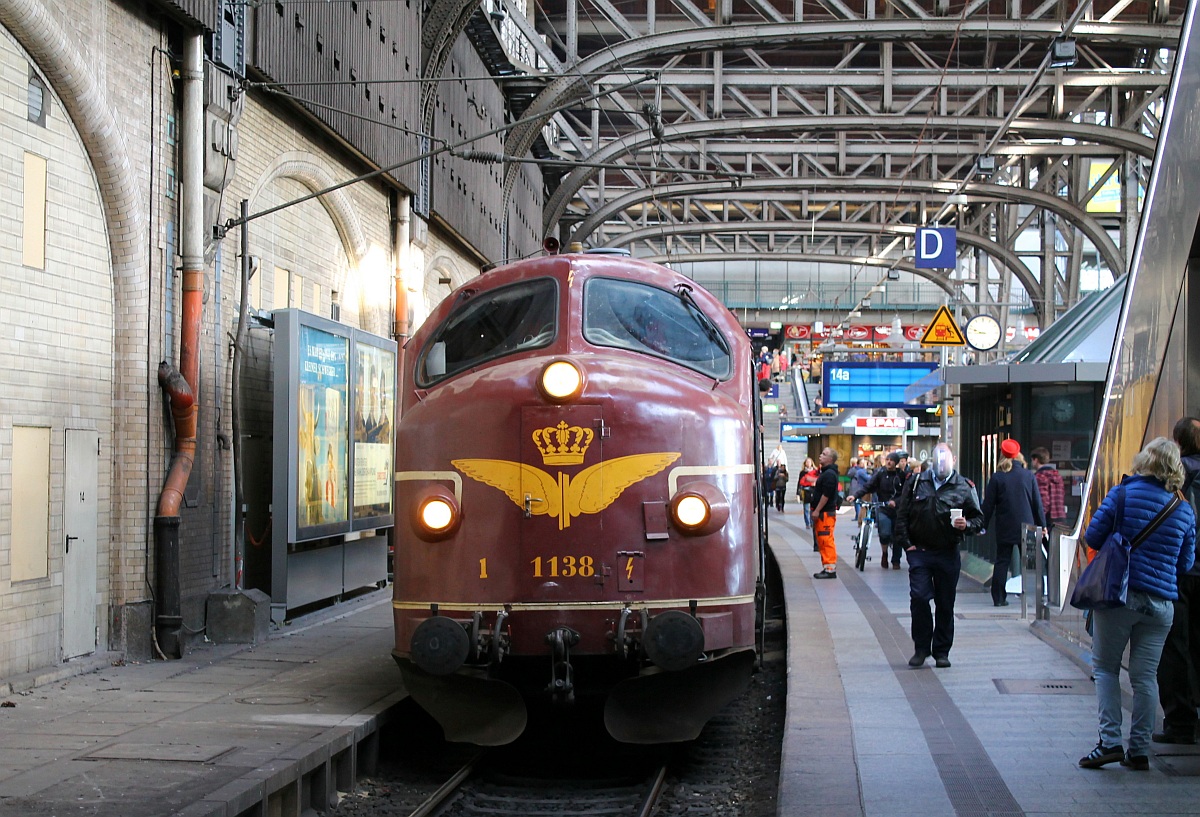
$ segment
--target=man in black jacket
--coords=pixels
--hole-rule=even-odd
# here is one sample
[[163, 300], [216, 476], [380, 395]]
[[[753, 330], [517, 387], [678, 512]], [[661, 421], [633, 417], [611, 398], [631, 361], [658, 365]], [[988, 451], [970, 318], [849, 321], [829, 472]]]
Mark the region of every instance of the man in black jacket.
[[[908, 662], [911, 667], [921, 667], [930, 655], [934, 656], [936, 667], [951, 667], [948, 655], [953, 643], [953, 611], [961, 565], [959, 547], [965, 535], [978, 533], [983, 527], [983, 517], [974, 485], [955, 470], [955, 457], [947, 444], [941, 443], [936, 446], [931, 466], [909, 480], [901, 494], [893, 538], [905, 549], [909, 564], [910, 606], [915, 652]], [[931, 615], [930, 601], [935, 604], [935, 612]]]
[[821, 558], [823, 569], [813, 575], [817, 579], [837, 579], [836, 568], [837, 561], [834, 534], [836, 519], [839, 478], [839, 471], [837, 466], [838, 452], [826, 446], [818, 457], [821, 470], [816, 483], [809, 491], [814, 536]]
[[[1173, 602], [1174, 615], [1157, 670], [1160, 703], [1164, 712], [1163, 731], [1154, 733], [1152, 740], [1157, 743], [1192, 745], [1196, 742], [1197, 706], [1200, 702], [1200, 567], [1194, 566], [1187, 575], [1180, 578], [1177, 599]], [[1200, 489], [1200, 418], [1184, 417], [1177, 422], [1173, 430], [1174, 441], [1179, 445], [1187, 477], [1184, 484], [1184, 493], [1195, 509]]]
[[887, 455], [884, 468], [876, 470], [866, 484], [852, 495], [854, 499], [860, 499], [865, 495], [873, 495], [876, 502], [881, 503], [875, 518], [883, 553], [880, 566], [887, 570], [889, 561], [889, 549], [892, 553], [891, 564], [896, 570], [900, 569], [902, 549], [897, 545], [893, 545], [893, 529], [899, 495], [906, 478], [905, 470], [900, 466], [902, 460], [907, 460], [907, 451], [892, 451]]

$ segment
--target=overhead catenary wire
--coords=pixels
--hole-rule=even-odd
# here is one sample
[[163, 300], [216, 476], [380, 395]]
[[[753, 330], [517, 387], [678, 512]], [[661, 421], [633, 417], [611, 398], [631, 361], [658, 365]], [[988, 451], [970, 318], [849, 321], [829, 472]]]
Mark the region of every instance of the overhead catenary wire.
[[[692, 168], [681, 166], [640, 169], [635, 165], [617, 165], [613, 167], [599, 169], [614, 169], [633, 176], [649, 191], [654, 192], [658, 185], [657, 175], [662, 172], [684, 177], [721, 175], [732, 178], [736, 184], [737, 180], [754, 175], [749, 173], [739, 173], [722, 161], [713, 160], [724, 169], [721, 173], [701, 169], [697, 157], [697, 168]], [[660, 82], [655, 89], [655, 97], [653, 101], [646, 100], [640, 87], [635, 87], [634, 93], [641, 104], [641, 110], [646, 119], [648, 129], [655, 139], [655, 143], [651, 147], [651, 153], [660, 163], [663, 159], [662, 144], [668, 135], [662, 117], [662, 86]], [[584, 6], [584, 11], [594, 31], [602, 37], [604, 32], [589, 6]], [[618, 72], [608, 71], [604, 74], [620, 73], [629, 76], [632, 72], [615, 53], [614, 57]], [[602, 107], [596, 112], [604, 116], [609, 126], [617, 130], [617, 124], [610, 113]], [[656, 195], [651, 198], [649, 203], [661, 210], [663, 202]], [[607, 45], [594, 53], [612, 52], [611, 47]], [[545, 15], [547, 11], [539, 4], [538, 9]], [[581, 77], [588, 75], [582, 73], [572, 74]]]
[[[359, 182], [373, 179], [414, 163], [463, 147], [477, 141], [541, 119], [545, 114], [542, 113], [524, 117], [454, 143], [446, 143], [436, 148], [417, 155], [334, 184], [297, 198], [246, 216], [228, 219], [221, 227], [226, 232], [232, 228], [258, 219], [290, 207], [336, 191]], [[642, 83], [654, 74], [648, 72], [642, 77], [612, 88], [589, 95], [593, 98]], [[552, 114], [571, 105], [578, 104], [578, 99], [551, 109], [548, 113]]]
[[[1026, 108], [1034, 91], [1050, 67], [1053, 54], [1053, 40], [1036, 70], [1023, 87], [1004, 118], [981, 151], [979, 155], [988, 155], [996, 148], [1016, 119]], [[979, 171], [978, 163], [973, 163], [967, 169], [962, 178], [957, 181], [955, 189], [935, 214], [931, 221], [936, 224], [948, 211], [953, 197], [961, 195]], [[1084, 0], [1073, 11], [1055, 40], [1070, 36], [1074, 29], [1092, 7], [1092, 0]], [[938, 87], [942, 87], [968, 7], [964, 7], [947, 60], [943, 67]], [[924, 138], [929, 119], [923, 127], [914, 146], [913, 159]], [[883, 252], [890, 252], [904, 237], [896, 237]], [[855, 273], [843, 294], [852, 290], [859, 276]], [[898, 200], [904, 184], [898, 189], [892, 205]], [[882, 285], [886, 279], [886, 274], [872, 288]], [[889, 269], [894, 269], [899, 262], [897, 258]]]

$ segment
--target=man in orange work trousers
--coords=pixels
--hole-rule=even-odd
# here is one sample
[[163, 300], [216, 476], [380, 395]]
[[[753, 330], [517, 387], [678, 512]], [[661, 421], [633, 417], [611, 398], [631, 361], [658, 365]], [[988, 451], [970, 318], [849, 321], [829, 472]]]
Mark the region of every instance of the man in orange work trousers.
[[828, 447], [822, 450], [818, 460], [821, 470], [815, 485], [809, 489], [812, 522], [816, 543], [820, 553], [823, 569], [813, 574], [815, 579], [837, 579], [836, 568], [837, 561], [834, 534], [836, 519], [839, 473], [837, 465], [838, 452]]

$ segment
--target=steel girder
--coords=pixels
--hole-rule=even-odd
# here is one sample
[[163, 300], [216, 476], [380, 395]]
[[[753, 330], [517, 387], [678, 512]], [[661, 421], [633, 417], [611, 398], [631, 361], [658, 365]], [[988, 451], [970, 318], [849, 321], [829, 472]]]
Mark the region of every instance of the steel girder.
[[[576, 225], [576, 236], [600, 236], [606, 243], [646, 245], [648, 235], [712, 235], [714, 223], [729, 218], [724, 232], [784, 234], [815, 227], [794, 222], [794, 191], [809, 195], [802, 210], [816, 214], [816, 233], [842, 236], [821, 246], [844, 253], [846, 236], [861, 236], [851, 252], [872, 241], [870, 228], [890, 237], [934, 220], [979, 234], [962, 242], [979, 248], [1015, 275], [1049, 320], [1077, 297], [1083, 250], [1119, 274], [1124, 271], [1139, 180], [1147, 175], [1183, 7], [1181, 1], [1155, 3], [1148, 18], [1143, 4], [1118, 3], [1088, 10], [1067, 32], [1078, 46], [1078, 66], [1069, 70], [1048, 68], [1044, 55], [1077, 4], [1048, 0], [1024, 11], [1019, 3], [894, 0], [883, 6], [789, 0], [715, 0], [703, 11], [689, 1], [546, 0], [535, 24], [546, 37], [536, 49], [555, 73], [526, 113], [544, 112], [589, 89], [626, 81], [636, 71], [658, 70], [653, 84], [557, 115], [558, 140], [552, 144], [565, 160], [627, 164], [628, 170], [575, 170], [560, 178], [548, 173], [547, 227]], [[1113, 162], [1120, 170], [1122, 213], [1088, 212], [1101, 186], [1086, 168], [1093, 162]], [[1017, 237], [1036, 228], [1042, 239], [1037, 275], [1015, 250]], [[522, 156], [549, 117], [511, 132], [504, 152]], [[880, 202], [870, 220], [861, 221], [872, 190], [907, 191], [894, 208]], [[745, 182], [728, 190], [711, 179], [713, 171], [745, 174]], [[975, 158], [985, 151], [996, 159], [996, 174], [978, 175]], [[983, 276], [975, 300], [986, 301], [998, 289]], [[968, 207], [946, 207], [947, 195], [965, 194]], [[816, 192], [824, 185], [835, 186], [836, 203]], [[764, 248], [758, 258], [779, 257]], [[515, 168], [505, 174], [508, 191]]]
[[[813, 199], [825, 198], [838, 201], [849, 201], [846, 194], [858, 194], [863, 202], [879, 200], [870, 192], [906, 190], [947, 195], [955, 192], [954, 183], [916, 180], [879, 179], [754, 179], [738, 182], [735, 189], [714, 190], [711, 182], [692, 182], [637, 189], [606, 201], [604, 205], [592, 211], [574, 228], [570, 241], [586, 242], [600, 224], [619, 213], [646, 202], [679, 199], [686, 197], [708, 201], [738, 200], [754, 201], [754, 193], [769, 195], [771, 200], [778, 201], [787, 193], [799, 190], [814, 193]], [[1118, 275], [1127, 267], [1127, 261], [1103, 227], [1083, 209], [1059, 197], [1024, 187], [970, 182], [962, 190], [969, 204], [990, 201], [1012, 201], [1038, 205], [1067, 219], [1091, 240], [1114, 275]], [[808, 231], [811, 225], [796, 218], [796, 231]]]
[[[869, 256], [833, 256], [826, 254], [808, 253], [773, 252], [768, 256], [771, 261], [842, 265], [847, 266], [873, 267], [885, 270], [897, 269], [930, 282], [942, 289], [950, 299], [958, 294], [953, 284], [943, 275], [933, 270], [917, 268], [909, 261]], [[644, 255], [639, 258], [657, 263], [699, 263], [712, 260], [712, 256], [700, 253], [675, 253], [668, 255]], [[723, 251], [719, 254], [722, 261], [746, 261], [765, 260], [760, 252]], [[974, 311], [968, 308], [967, 315], [973, 315]]]
[[[640, 242], [652, 244], [672, 236], [728, 233], [733, 234], [786, 233], [805, 232], [806, 225], [780, 222], [760, 222], [752, 224], [730, 223], [688, 223], [669, 224], [627, 231], [611, 240], [608, 245], [620, 247]], [[1046, 312], [1041, 285], [1028, 267], [1015, 252], [985, 237], [969, 233], [960, 233], [959, 238], [962, 242], [980, 249], [1006, 267], [1022, 284], [1030, 295], [1040, 319]], [[917, 228], [911, 225], [849, 222], [829, 222], [814, 228], [817, 233], [846, 233], [913, 237]], [[762, 259], [774, 259], [774, 253], [763, 252]], [[671, 255], [660, 250], [657, 255]]]

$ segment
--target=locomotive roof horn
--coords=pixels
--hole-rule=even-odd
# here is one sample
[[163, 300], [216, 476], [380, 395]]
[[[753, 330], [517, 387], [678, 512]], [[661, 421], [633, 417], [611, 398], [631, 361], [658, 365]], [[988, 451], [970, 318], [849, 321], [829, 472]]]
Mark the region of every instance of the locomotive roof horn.
[[561, 244], [559, 240], [553, 236], [547, 236], [543, 242], [543, 248], [548, 255], [557, 255], [561, 248]]

